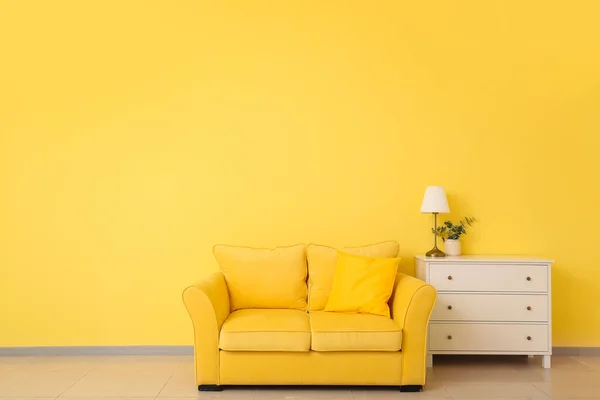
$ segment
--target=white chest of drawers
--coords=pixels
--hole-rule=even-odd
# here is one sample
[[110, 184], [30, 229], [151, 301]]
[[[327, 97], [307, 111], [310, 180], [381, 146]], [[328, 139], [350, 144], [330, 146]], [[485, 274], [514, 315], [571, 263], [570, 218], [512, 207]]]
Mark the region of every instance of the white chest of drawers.
[[438, 292], [438, 299], [431, 316], [429, 327], [427, 365], [433, 366], [433, 354], [486, 354], [543, 355], [543, 368], [550, 368], [550, 359], [552, 352], [551, 319], [551, 266], [553, 261], [533, 258], [498, 256], [466, 256], [435, 258], [416, 256], [416, 276], [434, 286]]

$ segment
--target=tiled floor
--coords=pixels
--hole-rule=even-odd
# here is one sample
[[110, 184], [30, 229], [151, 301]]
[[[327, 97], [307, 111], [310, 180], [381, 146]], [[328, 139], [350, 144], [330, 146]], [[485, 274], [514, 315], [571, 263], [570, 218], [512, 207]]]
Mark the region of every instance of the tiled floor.
[[175, 400], [220, 398], [235, 400], [274, 400], [283, 399], [322, 400], [380, 400], [417, 398], [422, 399], [461, 398], [472, 400], [479, 398], [492, 399], [540, 399], [600, 398], [600, 357], [553, 357], [553, 367], [550, 371], [541, 369], [541, 359], [522, 357], [495, 357], [475, 358], [453, 357], [436, 359], [434, 368], [428, 372], [428, 382], [423, 393], [401, 393], [396, 390], [372, 390], [343, 388], [325, 389], [230, 389], [216, 393], [197, 393], [193, 375], [193, 360], [191, 356], [111, 356], [102, 357], [0, 357], [0, 399], [34, 399], [39, 400], [62, 399], [109, 400], [126, 399], [144, 400], [149, 399]]

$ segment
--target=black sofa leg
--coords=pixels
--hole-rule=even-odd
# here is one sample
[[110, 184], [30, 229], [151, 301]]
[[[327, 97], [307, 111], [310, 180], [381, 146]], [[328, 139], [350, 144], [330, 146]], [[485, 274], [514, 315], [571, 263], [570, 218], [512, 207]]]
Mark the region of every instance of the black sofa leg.
[[223, 388], [221, 386], [217, 385], [198, 385], [198, 391], [205, 392], [218, 392], [223, 391]]
[[422, 392], [423, 390], [423, 386], [421, 385], [402, 385], [404, 386], [400, 386], [400, 392]]

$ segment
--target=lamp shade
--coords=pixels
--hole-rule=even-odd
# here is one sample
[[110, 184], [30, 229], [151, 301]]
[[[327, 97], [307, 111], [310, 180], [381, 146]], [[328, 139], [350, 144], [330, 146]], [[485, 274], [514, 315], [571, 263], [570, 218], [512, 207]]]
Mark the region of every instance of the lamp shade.
[[430, 186], [426, 188], [421, 208], [421, 213], [441, 213], [445, 214], [450, 212], [445, 191], [442, 186]]

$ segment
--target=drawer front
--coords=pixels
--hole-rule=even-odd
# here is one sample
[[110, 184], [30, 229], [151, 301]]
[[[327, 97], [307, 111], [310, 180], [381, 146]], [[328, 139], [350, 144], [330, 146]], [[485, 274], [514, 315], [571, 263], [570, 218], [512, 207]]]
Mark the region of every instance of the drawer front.
[[430, 263], [430, 283], [439, 291], [502, 291], [525, 292], [541, 292], [546, 293], [548, 289], [548, 271], [546, 265], [488, 264], [472, 264]]
[[484, 324], [444, 324], [432, 323], [430, 327], [430, 351], [467, 351], [490, 352], [545, 352], [549, 350], [549, 330], [548, 325]]
[[440, 293], [431, 317], [431, 321], [495, 321], [518, 322], [547, 322], [549, 313], [548, 296], [543, 294], [464, 294]]

